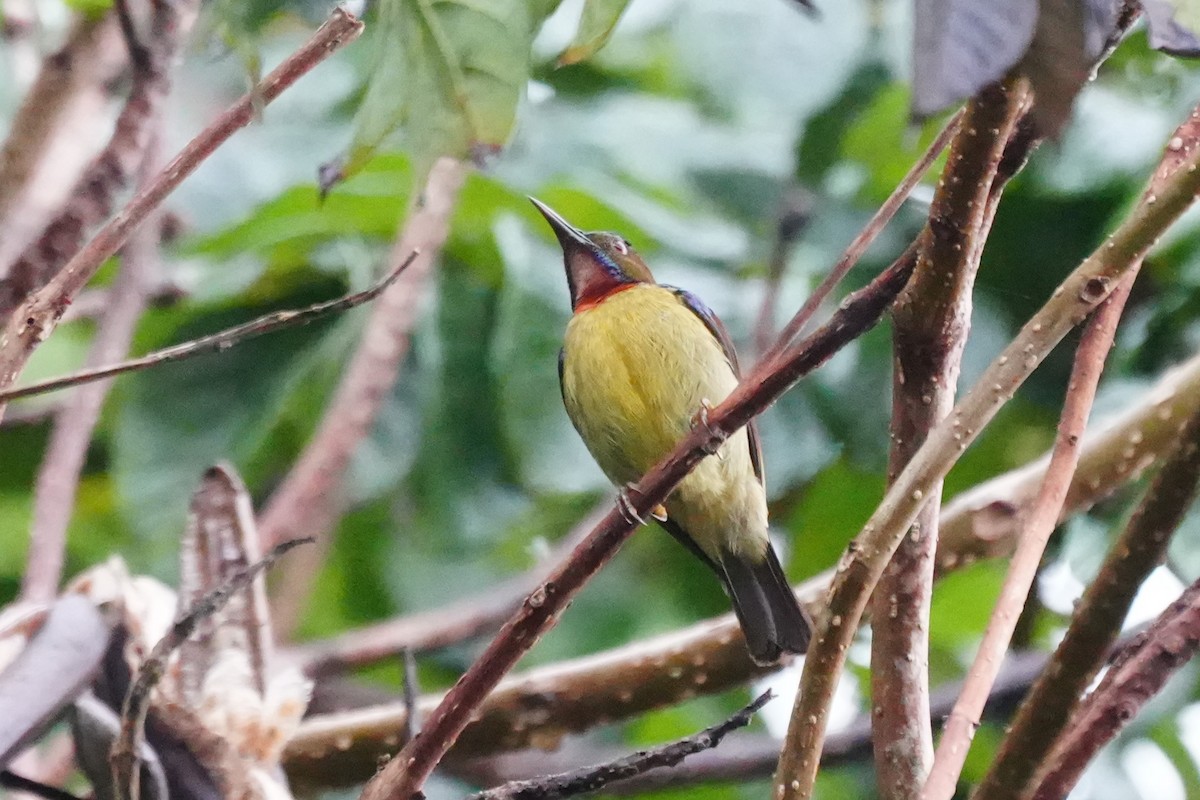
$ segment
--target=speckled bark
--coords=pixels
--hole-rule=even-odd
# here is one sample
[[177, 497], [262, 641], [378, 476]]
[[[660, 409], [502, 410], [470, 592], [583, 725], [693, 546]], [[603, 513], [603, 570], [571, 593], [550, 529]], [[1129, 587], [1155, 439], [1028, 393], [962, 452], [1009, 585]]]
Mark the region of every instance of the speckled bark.
[[[893, 308], [895, 354], [889, 474], [894, 478], [920, 446], [930, 430], [950, 413], [969, 324], [972, 288], [990, 217], [991, 188], [1025, 99], [1021, 90], [995, 86], [984, 91], [968, 108], [953, 142], [922, 238], [914, 277]], [[937, 544], [941, 486], [939, 482], [882, 576], [873, 601], [872, 682], [876, 773], [882, 797], [892, 800], [917, 797], [934, 757], [928, 705], [928, 619]]]

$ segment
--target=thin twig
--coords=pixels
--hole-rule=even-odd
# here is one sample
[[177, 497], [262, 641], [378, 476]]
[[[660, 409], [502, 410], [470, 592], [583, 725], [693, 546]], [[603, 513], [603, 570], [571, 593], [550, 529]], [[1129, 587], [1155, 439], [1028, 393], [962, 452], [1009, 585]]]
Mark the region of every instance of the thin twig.
[[[938, 184], [920, 244], [914, 276], [893, 307], [894, 376], [889, 477], [894, 477], [915, 453], [930, 430], [950, 413], [970, 323], [972, 290], [990, 220], [987, 208], [997, 205], [999, 193], [991, 193], [1005, 148], [1025, 103], [1025, 93], [1016, 87], [997, 85], [982, 92], [967, 107], [950, 148], [946, 168]], [[915, 797], [933, 762], [933, 744], [928, 705], [928, 633], [941, 500], [941, 483], [935, 486], [910, 531], [895, 552], [875, 591], [871, 664], [876, 773], [881, 796], [893, 800]]]
[[1191, 586], [1141, 634], [1119, 654], [1097, 688], [1071, 720], [1070, 725], [1048, 759], [1048, 768], [1029, 797], [1033, 800], [1055, 800], [1066, 797], [1098, 750], [1118, 734], [1153, 696], [1159, 692], [1170, 677], [1193, 657], [1200, 646], [1200, 580]]
[[871, 593], [894, 550], [911, 525], [928, 495], [968, 446], [1058, 342], [1104, 300], [1128, 270], [1191, 204], [1200, 186], [1200, 160], [1193, 156], [1168, 181], [1154, 203], [1140, 202], [1108, 240], [1076, 269], [985, 371], [978, 383], [934, 431], [895, 481], [838, 568], [831, 591], [828, 623], [819, 629], [807, 657], [803, 679], [776, 778], [777, 800], [811, 797], [832, 694]]
[[[423, 734], [404, 748], [364, 789], [363, 800], [381, 800], [394, 797], [407, 798], [419, 791], [438, 762], [454, 743], [482, 701], [526, 651], [549, 629], [582, 586], [610, 559], [638, 525], [623, 504], [618, 504], [562, 565], [528, 597], [519, 613], [509, 620], [492, 643], [459, 680], [424, 725]], [[628, 492], [633, 513], [644, 520], [696, 464], [780, 396], [800, 378], [824, 362], [847, 343], [874, 325], [906, 282], [914, 264], [908, 258], [894, 264], [863, 289], [845, 299], [828, 323], [768, 365], [757, 368], [708, 416], [707, 425], [697, 426]]]
[[[54, 424], [36, 480], [29, 551], [22, 580], [21, 597], [26, 600], [47, 602], [57, 594], [65, 554], [67, 531], [75, 504], [76, 491], [90, 442], [111, 382], [96, 382], [74, 391], [55, 416]], [[106, 312], [96, 331], [87, 358], [87, 364], [92, 366], [107, 365], [126, 355], [138, 321], [147, 306], [147, 291], [152, 275], [158, 274], [160, 257], [157, 232], [142, 228], [132, 236], [123, 251], [120, 268], [109, 294]], [[143, 183], [157, 167], [158, 133], [154, 132], [141, 170]]]
[[675, 766], [689, 756], [716, 748], [729, 733], [749, 724], [754, 714], [773, 698], [772, 691], [768, 690], [728, 719], [709, 727], [698, 733], [675, 742], [636, 753], [605, 764], [533, 779], [513, 782], [468, 796], [467, 800], [553, 800], [590, 794], [605, 788], [608, 784], [637, 776], [658, 768]]
[[259, 514], [259, 533], [265, 547], [292, 535], [317, 536], [318, 545], [285, 564], [279, 591], [272, 599], [272, 611], [278, 637], [287, 640], [299, 620], [332, 538], [326, 535], [344, 510], [343, 479], [354, 452], [365, 439], [394, 384], [408, 349], [410, 334], [422, 309], [423, 289], [449, 233], [449, 226], [467, 170], [462, 163], [449, 158], [439, 160], [430, 172], [422, 192], [414, 200], [412, 211], [392, 250], [393, 263], [417, 248], [421, 253], [403, 279], [381, 297], [364, 328], [361, 339], [309, 442]]
[[91, 279], [106, 259], [112, 256], [134, 230], [190, 173], [235, 132], [255, 119], [256, 104], [268, 104], [320, 62], [361, 33], [363, 23], [343, 9], [337, 8], [312, 38], [196, 137], [83, 248], [41, 289], [31, 295], [14, 315], [0, 335], [0, 390], [10, 387], [36, 347], [49, 336], [71, 300]]
[[855, 265], [897, 212], [951, 139], [957, 129], [963, 114], [961, 109], [953, 115], [889, 197], [847, 247], [825, 278], [786, 325], [773, 345], [761, 355], [759, 363], [764, 364], [779, 358], [812, 317], [834, 288]]
[[1022, 797], [1086, 690], [1103, 664], [1105, 652], [1116, 638], [1138, 590], [1151, 571], [1163, 562], [1172, 535], [1194, 500], [1200, 480], [1200, 413], [1196, 413], [1179, 428], [1176, 444], [1120, 536], [1113, 545], [1101, 569], [1076, 606], [1074, 616], [1051, 661], [1016, 714], [1009, 731], [976, 796], [976, 800], [1015, 800]]
[[110, 756], [113, 773], [113, 789], [116, 800], [140, 800], [140, 762], [139, 751], [152, 691], [166, 672], [170, 656], [186, 641], [203, 621], [217, 612], [262, 571], [268, 569], [284, 554], [297, 546], [312, 542], [308, 539], [295, 539], [279, 544], [257, 562], [231, 576], [225, 584], [215, 588], [190, 608], [183, 612], [142, 663], [130, 685], [123, 704], [119, 734], [113, 744]]
[[346, 311], [373, 300], [385, 291], [420, 254], [414, 249], [405, 260], [378, 282], [366, 290], [299, 309], [273, 312], [219, 332], [158, 350], [144, 356], [100, 367], [82, 370], [77, 372], [0, 392], [0, 404], [13, 400], [95, 381], [138, 370], [187, 359], [210, 352], [221, 352], [253, 338], [280, 330], [310, 323], [323, 316]]

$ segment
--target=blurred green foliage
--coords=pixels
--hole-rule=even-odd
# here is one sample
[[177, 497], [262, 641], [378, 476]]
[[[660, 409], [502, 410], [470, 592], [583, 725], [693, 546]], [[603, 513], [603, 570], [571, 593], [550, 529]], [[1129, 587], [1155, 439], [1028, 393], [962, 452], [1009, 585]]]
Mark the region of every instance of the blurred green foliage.
[[[565, 419], [554, 361], [569, 310], [557, 246], [524, 197], [533, 192], [588, 229], [617, 229], [645, 253], [660, 279], [696, 291], [723, 317], [748, 362], [780, 198], [799, 182], [817, 201], [775, 301], [780, 318], [790, 314], [916, 157], [940, 123], [908, 123], [906, 4], [846, 4], [814, 20], [783, 1], [635, 0], [606, 47], [589, 60], [555, 70], [564, 49], [597, 46], [625, 3], [588, 0], [585, 30], [576, 32], [582, 2], [535, 4], [512, 1], [489, 22], [476, 4], [380, 3], [369, 12], [365, 40], [314, 72], [204, 166], [168, 204], [186, 218], [190, 233], [169, 250], [167, 269], [187, 292], [184, 301], [146, 314], [134, 345], [139, 352], [216, 330], [271, 309], [298, 306], [364, 287], [379, 268], [415, 183], [438, 151], [467, 155], [476, 144], [510, 143], [468, 180], [398, 383], [346, 478], [352, 503], [304, 616], [302, 634], [313, 638], [400, 612], [448, 603], [524, 570], [610, 490]], [[170, 579], [189, 495], [204, 467], [221, 458], [237, 464], [260, 504], [285, 474], [316, 425], [364, 320], [361, 312], [258, 340], [223, 353], [119, 379], [90, 452], [70, 534], [71, 571], [118, 552], [140, 570]], [[962, 381], [967, 385], [1072, 266], [1097, 244], [1139, 191], [1169, 132], [1200, 94], [1198, 70], [1152, 52], [1136, 32], [1087, 88], [1061, 141], [1044, 145], [1005, 197], [983, 260]], [[793, 579], [830, 568], [882, 494], [888, 445], [890, 340], [886, 326], [855, 342], [779, 402], [762, 420], [773, 520]], [[710, 574], [658, 531], [648, 527], [589, 587], [525, 664], [589, 653], [725, 611], [728, 605]], [[1101, 407], [1115, 408], [1200, 344], [1200, 227], [1193, 213], [1174, 230], [1143, 273], [1102, 390]], [[1028, 461], [1049, 445], [1071, 357], [1064, 346], [1040, 370], [947, 479], [949, 494]], [[936, 680], [956, 679], [977, 642], [1001, 579], [1003, 565], [984, 563], [945, 578], [935, 591], [931, 667]], [[22, 571], [33, 481], [49, 429], [40, 422], [0, 428], [0, 597], [13, 598]], [[303, 37], [312, 4], [258, 0], [215, 5], [217, 45], [273, 64]], [[245, 88], [245, 65], [201, 45], [182, 66], [168, 141], [182, 142]], [[690, 733], [742, 703], [734, 696], [690, 703], [600, 734], [645, 744]], [[1048, 557], [1086, 579], [1131, 496], [1127, 492], [1078, 522]], [[1182, 743], [1174, 714], [1197, 698], [1188, 680], [1173, 704], [1152, 709], [1139, 730], [1162, 749], [1190, 788], [1198, 784], [1193, 745]], [[919, 229], [932, 188], [927, 181], [848, 280], [857, 287], [892, 259]], [[457, 65], [470, 78], [457, 99], [444, 93], [448, 53], [413, 35], [413, 18], [433, 6], [446, 33], [479, 60]], [[38, 353], [27, 379], [78, 366], [93, 327], [83, 320], [63, 327]], [[870, 797], [870, 775], [855, 767], [821, 776], [821, 797]], [[472, 643], [430, 657], [422, 666], [428, 689], [449, 680], [478, 650]], [[348, 149], [357, 173], [320, 202], [315, 168]], [[1200, 573], [1200, 518], [1192, 518], [1172, 558], [1191, 578]], [[998, 737], [979, 735], [966, 776], [978, 775]], [[762, 786], [687, 790], [687, 797], [758, 796]], [[1038, 614], [1043, 646], [1062, 622], [1052, 603]], [[1124, 781], [1091, 781], [1086, 797], [1120, 797]], [[458, 102], [474, 107], [480, 128], [463, 128]], [[0, 119], [8, 119], [18, 97], [0, 88]], [[1123, 769], [1114, 753], [1096, 768], [1105, 774]], [[371, 672], [374, 680], [397, 682], [391, 668]], [[16, 404], [18, 414], [47, 400]]]

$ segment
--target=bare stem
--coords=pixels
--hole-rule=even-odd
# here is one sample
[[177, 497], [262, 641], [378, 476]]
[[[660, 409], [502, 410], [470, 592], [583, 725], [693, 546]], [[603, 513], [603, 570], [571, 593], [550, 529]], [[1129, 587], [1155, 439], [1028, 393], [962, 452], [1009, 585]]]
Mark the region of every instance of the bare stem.
[[306, 324], [326, 315], [345, 311], [371, 301], [383, 293], [420, 254], [414, 250], [382, 279], [366, 290], [295, 310], [272, 312], [249, 322], [209, 335], [168, 347], [137, 358], [93, 368], [0, 392], [0, 403], [100, 380], [213, 352], [222, 352], [247, 340], [283, 329]]
[[471, 795], [466, 800], [554, 800], [594, 793], [613, 783], [643, 774], [651, 770], [675, 766], [688, 757], [717, 747], [728, 734], [749, 724], [754, 714], [774, 696], [767, 691], [729, 718], [698, 733], [675, 742], [636, 753], [608, 763], [564, 773], [510, 783]]

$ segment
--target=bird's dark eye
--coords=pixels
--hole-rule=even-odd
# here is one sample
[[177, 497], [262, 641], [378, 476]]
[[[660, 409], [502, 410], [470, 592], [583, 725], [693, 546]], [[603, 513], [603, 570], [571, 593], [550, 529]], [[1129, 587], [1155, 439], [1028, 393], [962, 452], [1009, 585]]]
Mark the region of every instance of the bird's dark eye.
[[623, 255], [627, 255], [629, 251], [629, 243], [623, 239], [616, 239], [613, 246], [616, 251]]

